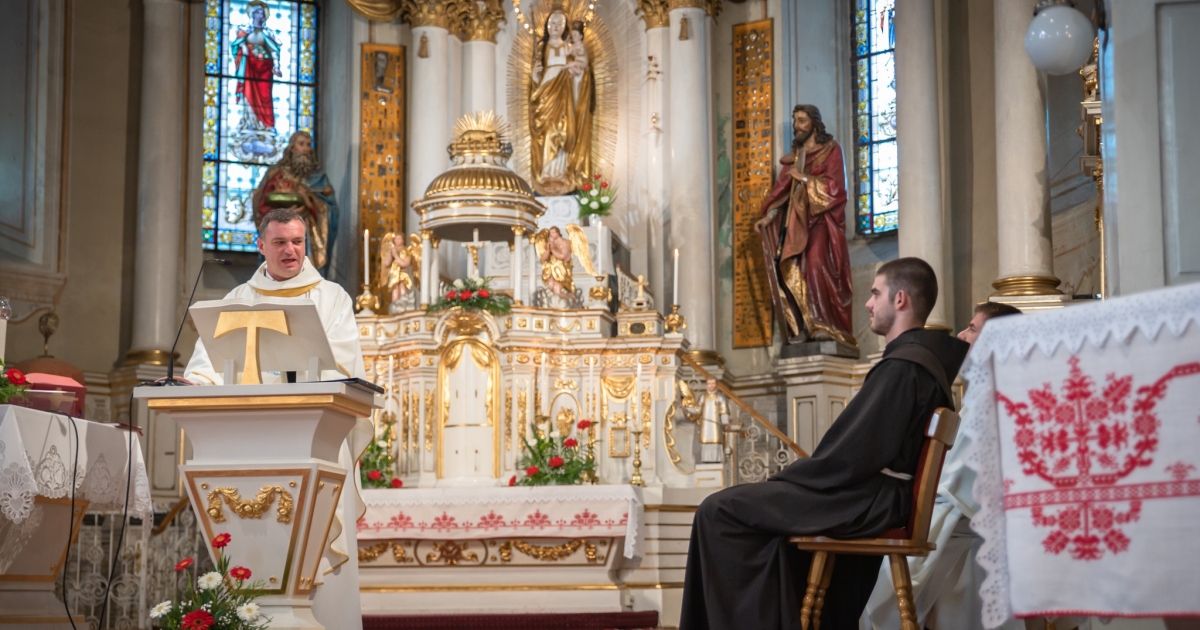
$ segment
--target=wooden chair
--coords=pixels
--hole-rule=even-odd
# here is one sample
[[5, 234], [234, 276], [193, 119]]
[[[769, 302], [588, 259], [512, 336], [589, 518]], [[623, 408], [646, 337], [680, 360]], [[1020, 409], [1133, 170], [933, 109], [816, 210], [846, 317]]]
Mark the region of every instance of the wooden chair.
[[925, 556], [937, 547], [928, 538], [933, 506], [945, 453], [953, 445], [959, 426], [959, 417], [952, 409], [938, 408], [928, 424], [913, 484], [913, 507], [907, 527], [889, 530], [874, 539], [839, 540], [823, 536], [790, 537], [790, 542], [797, 545], [799, 549], [814, 552], [801, 611], [801, 629], [808, 630], [811, 623], [814, 630], [820, 630], [820, 617], [826, 591], [830, 583], [836, 554], [888, 555], [903, 630], [919, 630], [912, 598], [912, 585], [906, 556]]

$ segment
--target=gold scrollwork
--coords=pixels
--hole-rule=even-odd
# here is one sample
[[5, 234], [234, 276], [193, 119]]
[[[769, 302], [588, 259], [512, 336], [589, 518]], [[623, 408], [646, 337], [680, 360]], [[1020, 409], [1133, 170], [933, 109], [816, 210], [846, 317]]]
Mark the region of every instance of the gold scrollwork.
[[652, 393], [647, 390], [641, 392], [641, 398], [643, 434], [643, 448], [649, 448], [651, 443], [652, 419], [651, 415], [652, 403]]
[[447, 565], [456, 566], [462, 561], [473, 562], [479, 562], [478, 555], [473, 551], [468, 551], [466, 545], [460, 545], [455, 541], [452, 540], [434, 544], [433, 551], [426, 554], [426, 563], [431, 563], [442, 562]]
[[518, 416], [519, 436], [523, 443], [527, 436], [527, 429], [529, 417], [528, 400], [527, 392], [522, 388], [518, 393], [517, 402], [519, 417]]
[[512, 404], [513, 398], [511, 385], [505, 389], [504, 409], [505, 407], [505, 451], [511, 451], [512, 447], [513, 423], [513, 411]]
[[578, 390], [579, 388], [575, 379], [566, 379], [556, 378], [554, 384], [554, 391], [569, 389]]
[[674, 448], [676, 441], [673, 435], [674, 425], [674, 417], [676, 413], [676, 402], [672, 400], [668, 407], [664, 416], [663, 428], [664, 438], [664, 447], [668, 456], [669, 460], [673, 467], [682, 472], [677, 465], [681, 461], [681, 457]]
[[390, 548], [392, 552], [393, 559], [398, 563], [413, 563], [414, 559], [408, 556], [401, 542], [388, 541], [384, 541], [364, 547], [360, 547], [358, 551], [358, 559], [360, 563], [368, 563], [373, 562], [377, 559]]
[[578, 551], [582, 546], [585, 550], [585, 555], [589, 563], [595, 563], [599, 560], [596, 546], [592, 543], [583, 539], [575, 539], [556, 546], [540, 546], [531, 544], [522, 540], [512, 539], [502, 544], [499, 549], [501, 561], [505, 563], [511, 562], [513, 549], [542, 562], [554, 562], [566, 559]]
[[254, 500], [243, 500], [237, 489], [230, 487], [218, 487], [208, 494], [208, 506], [207, 511], [211, 519], [216, 523], [226, 522], [222, 507], [222, 501], [230, 507], [239, 518], [261, 518], [270, 506], [274, 498], [278, 495], [277, 521], [286, 524], [291, 522], [293, 507], [292, 495], [281, 486], [277, 485], [267, 485], [262, 487]]

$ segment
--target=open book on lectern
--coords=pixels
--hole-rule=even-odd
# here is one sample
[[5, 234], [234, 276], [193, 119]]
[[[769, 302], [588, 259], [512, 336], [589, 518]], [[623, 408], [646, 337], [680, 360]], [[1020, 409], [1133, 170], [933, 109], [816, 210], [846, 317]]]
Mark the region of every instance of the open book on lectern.
[[225, 384], [261, 384], [263, 373], [296, 372], [298, 381], [320, 381], [322, 372], [328, 372], [331, 378], [340, 378], [329, 342], [314, 302], [306, 298], [285, 298], [263, 297], [255, 299], [236, 298], [198, 302], [191, 306], [189, 310], [213, 366], [222, 370]]

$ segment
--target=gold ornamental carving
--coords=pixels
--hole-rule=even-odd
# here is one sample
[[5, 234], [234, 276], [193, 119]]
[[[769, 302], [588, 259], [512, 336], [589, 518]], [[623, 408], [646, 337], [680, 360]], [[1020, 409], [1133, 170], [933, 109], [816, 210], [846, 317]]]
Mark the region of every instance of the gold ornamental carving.
[[504, 405], [505, 411], [505, 451], [512, 451], [513, 421], [513, 395], [511, 385], [505, 391]]
[[430, 390], [425, 393], [425, 416], [424, 423], [425, 441], [424, 445], [427, 452], [431, 452], [433, 446], [432, 441], [434, 416], [435, 412], [434, 401], [434, 391]]
[[447, 330], [463, 337], [472, 337], [477, 335], [486, 329], [486, 321], [479, 312], [457, 308], [450, 311], [446, 321]]
[[641, 409], [643, 442], [643, 448], [649, 448], [651, 443], [652, 423], [652, 417], [651, 413], [652, 405], [652, 393], [648, 390], [641, 392]]
[[398, 542], [384, 541], [383, 542], [375, 543], [365, 547], [360, 547], [358, 551], [358, 561], [361, 563], [368, 563], [373, 562], [390, 549], [395, 562], [400, 564], [413, 563], [414, 559], [408, 556], [403, 544]]
[[499, 549], [500, 558], [503, 563], [511, 562], [513, 550], [540, 561], [545, 562], [555, 562], [566, 559], [576, 553], [581, 547], [585, 549], [585, 555], [589, 563], [595, 563], [599, 561], [597, 547], [592, 543], [582, 539], [575, 539], [556, 546], [544, 546], [534, 545], [520, 539], [512, 539], [502, 544]]
[[456, 16], [460, 15], [462, 2], [458, 0], [352, 0], [351, 5], [370, 3], [377, 4], [393, 4], [396, 8], [391, 19], [398, 17], [412, 27], [432, 26], [448, 29], [452, 26]]
[[479, 562], [478, 555], [473, 551], [468, 551], [466, 545], [460, 545], [455, 541], [446, 541], [434, 545], [434, 551], [427, 553], [425, 559], [426, 563], [433, 563], [440, 562], [450, 566], [456, 566], [461, 562], [465, 561], [470, 562]]
[[[361, 86], [359, 102], [361, 124], [359, 134], [359, 207], [360, 227], [369, 231], [372, 252], [380, 252], [394, 244], [385, 241], [386, 232], [404, 232], [405, 114], [406, 68], [404, 47], [395, 45], [363, 44], [361, 51]], [[371, 265], [380, 265], [369, 274], [376, 285], [370, 288], [376, 295], [386, 289], [388, 270], [380, 266], [381, 256], [375, 256]]]
[[636, 10], [645, 24], [645, 28], [647, 31], [654, 28], [660, 28], [669, 26], [669, 13], [668, 0], [637, 0], [637, 5]]
[[222, 504], [228, 505], [239, 518], [262, 518], [276, 497], [278, 497], [277, 522], [287, 524], [291, 522], [294, 504], [291, 494], [280, 485], [267, 485], [262, 487], [254, 500], [244, 500], [236, 488], [228, 487], [217, 487], [208, 494], [208, 513], [213, 522], [218, 523], [225, 522]]
[[459, 4], [456, 29], [462, 41], [488, 41], [496, 44], [496, 37], [502, 22], [506, 22], [505, 12], [501, 0], [470, 0]]
[[720, 14], [722, 7], [721, 0], [667, 0], [668, 12], [678, 9], [689, 8], [697, 8], [704, 9], [707, 15], [714, 18]]
[[769, 19], [733, 26], [735, 56], [733, 67], [733, 153], [732, 158], [733, 220], [733, 348], [771, 346], [773, 307], [763, 253], [762, 240], [753, 228], [760, 216], [762, 203], [772, 186], [773, 164], [773, 22]]

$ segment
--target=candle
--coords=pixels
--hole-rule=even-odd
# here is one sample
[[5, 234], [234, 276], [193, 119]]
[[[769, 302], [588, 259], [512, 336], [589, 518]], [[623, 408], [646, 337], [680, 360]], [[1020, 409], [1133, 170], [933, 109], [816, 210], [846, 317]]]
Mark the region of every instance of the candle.
[[635, 395], [634, 402], [632, 406], [633, 410], [633, 423], [634, 427], [639, 427], [639, 417], [640, 393], [640, 387], [642, 368], [642, 366], [639, 362], [636, 368], [635, 385]]
[[[589, 362], [588, 381], [588, 391], [590, 394], [593, 390], [595, 381], [594, 378], [594, 374], [595, 362]], [[592, 405], [588, 405], [588, 411], [594, 418], [594, 414], [591, 414], [592, 409]], [[594, 393], [592, 401], [587, 402], [594, 402]]]
[[679, 250], [676, 248], [673, 253], [674, 273], [673, 271], [673, 299], [672, 304], [675, 305], [679, 304], [678, 294], [679, 282]]
[[369, 271], [370, 267], [369, 260], [370, 256], [369, 251], [369, 242], [370, 238], [368, 229], [364, 229], [363, 244], [364, 274], [364, 285], [370, 286], [370, 276]]
[[392, 402], [391, 396], [394, 389], [394, 356], [389, 355], [388, 378], [386, 396], [387, 394], [386, 403], [390, 406]]

